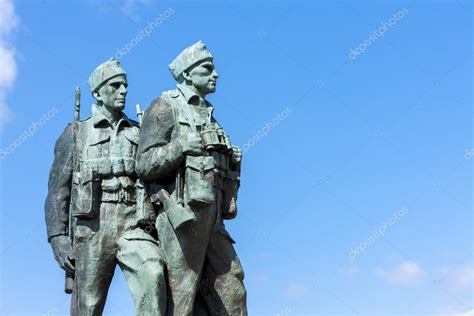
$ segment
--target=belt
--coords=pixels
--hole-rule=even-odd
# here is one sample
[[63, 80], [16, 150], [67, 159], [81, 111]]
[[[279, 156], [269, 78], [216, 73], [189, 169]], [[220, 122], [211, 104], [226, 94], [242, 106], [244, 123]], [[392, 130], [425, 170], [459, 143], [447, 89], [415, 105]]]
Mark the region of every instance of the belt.
[[114, 192], [102, 191], [101, 200], [103, 202], [122, 202], [135, 203], [136, 201], [136, 189], [134, 188], [129, 190], [125, 190], [123, 188], [118, 191]]

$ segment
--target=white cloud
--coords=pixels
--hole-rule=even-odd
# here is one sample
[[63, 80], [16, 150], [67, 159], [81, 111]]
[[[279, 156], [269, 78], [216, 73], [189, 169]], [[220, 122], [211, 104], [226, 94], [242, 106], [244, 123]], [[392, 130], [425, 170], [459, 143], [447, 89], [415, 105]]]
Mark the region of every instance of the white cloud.
[[11, 112], [6, 103], [6, 94], [0, 90], [0, 127], [3, 126], [4, 123], [9, 121], [12, 117], [13, 116]]
[[15, 80], [17, 72], [17, 68], [15, 60], [15, 55], [13, 50], [5, 47], [0, 46], [0, 70], [1, 68], [0, 77], [0, 87], [5, 88], [11, 88]]
[[302, 284], [292, 283], [288, 285], [286, 289], [286, 295], [290, 298], [298, 298], [303, 296], [309, 292], [310, 290], [310, 288]]
[[443, 282], [452, 289], [457, 290], [470, 290], [474, 288], [474, 267], [470, 265], [464, 265], [456, 268], [446, 267], [441, 268], [434, 272], [440, 277], [438, 278]]
[[452, 284], [455, 288], [463, 290], [464, 289], [469, 289], [473, 288], [474, 282], [474, 268], [471, 266], [465, 266], [454, 270], [452, 274], [448, 278], [452, 283]]
[[381, 268], [376, 269], [376, 275], [380, 277], [391, 284], [405, 286], [410, 286], [415, 285], [425, 278], [426, 274], [419, 266], [416, 262], [406, 261], [401, 263], [397, 266], [389, 270]]
[[133, 20], [133, 21], [138, 22], [140, 19], [138, 12], [139, 11], [139, 7], [143, 5], [147, 6], [151, 3], [150, 2], [149, 0], [126, 0], [120, 7], [120, 11], [126, 16]]
[[17, 26], [19, 22], [19, 18], [15, 15], [14, 10], [14, 6], [11, 0], [0, 0], [0, 33], [3, 37], [3, 35], [8, 33], [12, 30]]
[[140, 15], [139, 12], [144, 8], [148, 8], [152, 4], [152, 0], [121, 0], [113, 2], [113, 3], [109, 0], [87, 0], [88, 4], [92, 6], [96, 11], [102, 14], [118, 14], [116, 13], [122, 14], [131, 20], [137, 23], [140, 19]]
[[344, 276], [348, 277], [352, 277], [358, 273], [360, 269], [358, 265], [356, 264], [351, 264], [350, 266], [341, 268], [340, 271]]
[[15, 50], [7, 44], [6, 39], [8, 34], [13, 31], [15, 27], [19, 25], [19, 19], [14, 10], [14, 6], [12, 0], [0, 0], [0, 80], [0, 129], [8, 121], [12, 118], [12, 114], [6, 102], [6, 96], [8, 91], [12, 89], [17, 75], [17, 66], [15, 58]]

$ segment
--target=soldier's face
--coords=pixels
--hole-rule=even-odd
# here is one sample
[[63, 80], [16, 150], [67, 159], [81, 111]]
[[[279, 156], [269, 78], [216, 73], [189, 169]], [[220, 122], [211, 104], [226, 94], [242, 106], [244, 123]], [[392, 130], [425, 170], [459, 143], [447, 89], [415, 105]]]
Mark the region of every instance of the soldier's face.
[[189, 72], [189, 79], [191, 80], [192, 84], [197, 91], [203, 96], [207, 95], [207, 94], [215, 92], [216, 88], [216, 82], [219, 76], [216, 70], [215, 70], [213, 62], [209, 60], [210, 61], [204, 61], [192, 68]]
[[104, 86], [99, 89], [97, 99], [101, 101], [106, 108], [110, 111], [122, 111], [125, 107], [125, 103], [127, 92], [128, 83], [124, 76], [118, 76], [109, 80]]

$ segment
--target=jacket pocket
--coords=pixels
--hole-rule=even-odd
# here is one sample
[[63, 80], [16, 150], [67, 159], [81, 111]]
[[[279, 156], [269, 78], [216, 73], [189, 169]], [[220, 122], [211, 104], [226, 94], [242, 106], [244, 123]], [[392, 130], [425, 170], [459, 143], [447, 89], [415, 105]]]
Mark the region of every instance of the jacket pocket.
[[123, 153], [124, 157], [131, 158], [135, 159], [137, 153], [137, 149], [139, 140], [139, 135], [138, 128], [130, 128], [123, 131], [124, 135], [126, 139], [127, 139], [129, 143], [125, 146], [124, 150], [125, 152]]
[[74, 217], [87, 219], [94, 218], [98, 215], [100, 207], [99, 195], [100, 193], [100, 180], [96, 172], [89, 170], [73, 173], [73, 181], [71, 199], [71, 212]]
[[214, 171], [215, 163], [213, 157], [203, 156], [193, 157], [195, 156], [186, 156], [185, 181], [186, 202], [191, 205], [208, 205], [213, 203], [215, 199], [215, 184]]
[[106, 134], [107, 133], [100, 131], [102, 132], [99, 132], [89, 136], [87, 143], [87, 157], [89, 157], [92, 159], [96, 158], [100, 158], [103, 156], [104, 152], [108, 150], [109, 145], [110, 141], [110, 136]]

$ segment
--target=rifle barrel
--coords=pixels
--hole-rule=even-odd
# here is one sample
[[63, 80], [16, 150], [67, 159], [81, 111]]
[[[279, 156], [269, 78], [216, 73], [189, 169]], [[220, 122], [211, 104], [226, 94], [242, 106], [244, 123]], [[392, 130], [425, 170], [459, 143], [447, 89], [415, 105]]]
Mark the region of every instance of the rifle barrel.
[[78, 85], [75, 90], [75, 104], [74, 119], [76, 122], [80, 120], [80, 97], [81, 95], [80, 88]]

